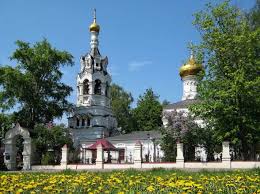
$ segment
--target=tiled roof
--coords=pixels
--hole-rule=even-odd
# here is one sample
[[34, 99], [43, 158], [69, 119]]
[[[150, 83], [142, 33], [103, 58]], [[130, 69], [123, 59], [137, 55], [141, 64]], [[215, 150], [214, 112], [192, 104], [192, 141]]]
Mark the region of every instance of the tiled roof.
[[88, 149], [92, 150], [96, 150], [98, 145], [101, 145], [104, 150], [116, 150], [116, 147], [106, 139], [98, 139], [95, 143], [88, 147]]
[[144, 140], [148, 140], [148, 138], [152, 139], [153, 138], [158, 139], [162, 138], [162, 136], [161, 132], [156, 130], [151, 130], [153, 131], [134, 131], [128, 134], [124, 134], [111, 137], [106, 138], [107, 140], [112, 141], [131, 141]]
[[177, 109], [184, 108], [188, 108], [188, 106], [200, 101], [193, 99], [187, 99], [189, 100], [185, 100], [177, 102], [176, 103], [170, 104], [164, 107], [164, 109]]

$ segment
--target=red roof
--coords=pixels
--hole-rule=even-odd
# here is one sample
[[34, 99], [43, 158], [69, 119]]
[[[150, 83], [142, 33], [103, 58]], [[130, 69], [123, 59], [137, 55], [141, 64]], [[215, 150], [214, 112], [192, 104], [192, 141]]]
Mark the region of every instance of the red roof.
[[105, 139], [100, 139], [98, 140], [93, 144], [86, 149], [95, 150], [96, 150], [98, 145], [102, 144], [101, 145], [104, 151], [105, 150], [118, 150], [114, 145], [107, 140]]

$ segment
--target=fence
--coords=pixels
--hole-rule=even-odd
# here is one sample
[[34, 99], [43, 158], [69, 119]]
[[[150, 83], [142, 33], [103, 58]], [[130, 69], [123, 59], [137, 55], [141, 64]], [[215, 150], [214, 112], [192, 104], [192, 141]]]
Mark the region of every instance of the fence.
[[111, 169], [109, 170], [116, 169], [144, 169], [163, 168], [194, 169], [241, 169], [260, 168], [260, 161], [231, 161], [230, 152], [229, 142], [222, 142], [222, 161], [218, 162], [184, 162], [183, 149], [183, 143], [177, 143], [177, 155], [175, 163], [171, 162], [167, 163], [143, 163], [141, 158], [142, 154], [142, 146], [140, 142], [135, 144], [134, 155], [134, 164], [110, 164], [104, 163], [104, 153], [103, 149], [101, 145], [97, 147], [97, 156], [95, 164], [68, 164], [68, 149], [66, 145], [62, 149], [62, 159], [60, 165], [36, 165], [32, 166], [32, 170], [62, 170], [66, 169], [79, 170], [90, 170]]

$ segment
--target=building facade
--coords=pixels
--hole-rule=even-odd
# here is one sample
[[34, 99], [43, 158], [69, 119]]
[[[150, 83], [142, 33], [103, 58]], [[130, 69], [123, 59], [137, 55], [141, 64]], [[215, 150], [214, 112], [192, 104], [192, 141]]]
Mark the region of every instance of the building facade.
[[[117, 122], [112, 112], [110, 104], [110, 88], [111, 78], [107, 70], [108, 58], [101, 55], [98, 48], [99, 44], [98, 35], [99, 37], [100, 27], [96, 21], [96, 15], [94, 12], [94, 22], [89, 26], [90, 34], [90, 51], [80, 58], [80, 71], [77, 77], [77, 101], [76, 106], [68, 120], [68, 125], [72, 132], [74, 145], [80, 148], [80, 158], [83, 163], [88, 163], [92, 161], [94, 152], [87, 149], [99, 139], [104, 138], [113, 144], [119, 151], [105, 153], [105, 160], [110, 153], [113, 159], [118, 159], [122, 162], [133, 162], [134, 148], [137, 141], [142, 144], [142, 161], [152, 162], [161, 161], [164, 155], [163, 151], [161, 150], [160, 143], [163, 135], [158, 131], [135, 131], [129, 134], [120, 134], [117, 128]], [[197, 64], [192, 53], [191, 54], [190, 58], [180, 69], [180, 74], [183, 84], [183, 93], [181, 101], [169, 105], [164, 108], [162, 112], [180, 111], [188, 113], [188, 106], [197, 102], [197, 91], [198, 75], [203, 69], [202, 65]], [[163, 117], [163, 122], [164, 126], [167, 126], [167, 120]], [[203, 152], [203, 149], [199, 148], [196, 150]], [[205, 158], [204, 153], [198, 154]], [[199, 119], [197, 123], [203, 123]]]
[[89, 26], [90, 36], [90, 50], [87, 54], [83, 55], [80, 59], [80, 71], [77, 77], [77, 101], [76, 106], [73, 110], [71, 115], [68, 119], [68, 125], [72, 132], [73, 138], [75, 145], [80, 145], [82, 141], [91, 140], [114, 135], [117, 130], [117, 122], [112, 112], [110, 104], [110, 89], [111, 77], [107, 70], [108, 58], [101, 55], [98, 47], [99, 43], [98, 35], [99, 37], [100, 27], [96, 21], [96, 14], [94, 10], [94, 19], [93, 23]]
[[[164, 152], [161, 150], [160, 141], [161, 143], [162, 134], [158, 131], [152, 130], [154, 131], [134, 131], [130, 133], [117, 135], [111, 137], [103, 138], [113, 144], [118, 150], [116, 151], [104, 152], [104, 158], [105, 162], [107, 162], [110, 154], [112, 163], [134, 163], [135, 145], [137, 142], [141, 142], [142, 156], [142, 162], [160, 162], [164, 156]], [[81, 145], [80, 156], [81, 162], [86, 164], [91, 163], [92, 159], [95, 158], [96, 153], [88, 149], [92, 145], [97, 141], [91, 140], [87, 140]]]

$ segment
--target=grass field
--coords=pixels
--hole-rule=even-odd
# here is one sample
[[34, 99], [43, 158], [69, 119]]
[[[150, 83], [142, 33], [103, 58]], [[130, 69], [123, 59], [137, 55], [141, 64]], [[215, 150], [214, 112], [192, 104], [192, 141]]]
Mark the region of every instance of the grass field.
[[248, 171], [204, 172], [189, 172], [170, 170], [155, 169], [150, 171], [137, 171], [133, 170], [105, 172], [84, 172], [66, 171], [53, 173], [31, 172], [21, 172], [17, 173], [7, 172], [0, 172], [0, 193], [91, 193], [113, 193], [120, 194], [129, 193], [133, 194], [142, 193], [210, 193], [260, 193], [260, 169], [256, 169]]

